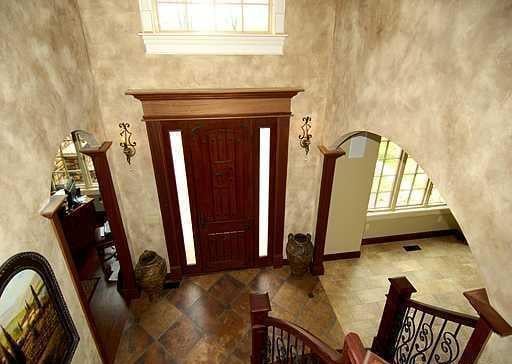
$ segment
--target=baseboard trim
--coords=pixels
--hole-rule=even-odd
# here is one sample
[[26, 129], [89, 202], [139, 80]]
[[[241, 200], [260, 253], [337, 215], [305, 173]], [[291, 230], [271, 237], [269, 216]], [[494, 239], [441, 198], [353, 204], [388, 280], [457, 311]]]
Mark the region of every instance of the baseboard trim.
[[[362, 255], [360, 251], [350, 251], [352, 252], [333, 253], [329, 254], [325, 254], [324, 257], [323, 261], [341, 260], [346, 259], [351, 259], [358, 258]], [[283, 259], [283, 265], [287, 265], [289, 264], [288, 259]]]
[[363, 245], [367, 245], [385, 243], [400, 241], [429, 238], [442, 236], [453, 235], [458, 239], [465, 242], [466, 241], [461, 231], [456, 229], [447, 229], [449, 230], [444, 230], [423, 232], [403, 234], [387, 236], [368, 238], [363, 238], [361, 244]]
[[324, 261], [341, 260], [345, 259], [349, 259], [360, 258], [362, 252], [358, 251], [350, 251], [352, 252], [333, 253], [324, 255]]

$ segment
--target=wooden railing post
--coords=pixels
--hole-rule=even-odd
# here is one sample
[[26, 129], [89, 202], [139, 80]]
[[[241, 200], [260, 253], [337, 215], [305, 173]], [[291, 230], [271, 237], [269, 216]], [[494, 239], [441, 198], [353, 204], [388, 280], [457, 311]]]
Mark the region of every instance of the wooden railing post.
[[486, 290], [482, 288], [465, 292], [463, 294], [479, 315], [479, 319], [475, 328], [467, 343], [459, 361], [460, 364], [471, 364], [477, 362], [489, 338], [493, 332], [503, 337], [512, 335], [512, 326], [506, 322], [500, 314], [491, 306]]
[[396, 322], [401, 322], [405, 314], [406, 308], [406, 302], [416, 290], [406, 277], [398, 277], [389, 279], [391, 285], [387, 297], [377, 336], [374, 338], [371, 350], [387, 361], [392, 361], [393, 349], [398, 334], [399, 326]]
[[263, 294], [254, 294], [250, 295], [251, 322], [252, 338], [252, 343], [251, 364], [262, 364], [263, 362], [265, 351], [265, 346], [267, 343], [267, 327], [265, 323], [268, 316], [268, 313], [271, 309], [269, 297], [267, 293]]

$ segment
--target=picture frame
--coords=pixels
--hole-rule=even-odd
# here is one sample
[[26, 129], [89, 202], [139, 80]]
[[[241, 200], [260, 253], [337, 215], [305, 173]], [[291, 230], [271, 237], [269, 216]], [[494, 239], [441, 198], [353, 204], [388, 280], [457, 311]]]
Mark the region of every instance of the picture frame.
[[66, 364], [70, 363], [80, 340], [78, 333], [70, 315], [53, 271], [49, 263], [41, 254], [34, 252], [22, 252], [11, 257], [0, 266], [0, 364], [6, 364], [17, 363]]

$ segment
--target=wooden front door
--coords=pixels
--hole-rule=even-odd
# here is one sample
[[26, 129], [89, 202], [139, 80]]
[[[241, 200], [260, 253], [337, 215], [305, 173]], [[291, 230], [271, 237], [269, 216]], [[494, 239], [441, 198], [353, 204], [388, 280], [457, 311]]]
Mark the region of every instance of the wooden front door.
[[253, 181], [258, 177], [254, 175], [252, 149], [252, 128], [249, 120], [240, 119], [236, 120], [220, 120], [199, 122], [191, 131], [191, 158], [196, 206], [197, 230], [199, 237], [199, 260], [205, 272], [248, 267], [251, 263], [255, 249], [252, 228], [254, 224]]

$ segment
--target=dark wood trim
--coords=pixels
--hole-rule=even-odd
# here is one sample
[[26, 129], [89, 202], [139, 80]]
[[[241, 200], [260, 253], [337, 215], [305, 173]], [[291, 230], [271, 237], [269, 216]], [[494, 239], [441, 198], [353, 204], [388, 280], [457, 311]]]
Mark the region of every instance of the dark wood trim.
[[112, 232], [120, 266], [121, 274], [121, 291], [124, 297], [129, 299], [139, 297], [139, 291], [136, 285], [133, 265], [125, 231], [119, 207], [107, 156], [106, 154], [112, 144], [109, 140], [101, 144], [98, 148], [92, 148], [82, 149], [81, 152], [91, 157], [93, 162], [98, 183], [106, 215], [108, 219]]
[[360, 258], [361, 254], [361, 251], [349, 251], [351, 252], [334, 253], [328, 254], [324, 254], [324, 256], [323, 260], [326, 261], [340, 260], [349, 259]]
[[[322, 261], [326, 261], [343, 260], [349, 259], [353, 259], [360, 258], [362, 252], [358, 251], [352, 251], [350, 252], [335, 253], [325, 254]], [[283, 259], [283, 265], [287, 265], [289, 264], [288, 259]]]
[[241, 99], [248, 98], [252, 99], [257, 98], [292, 98], [298, 93], [305, 90], [298, 88], [236, 88], [234, 89], [164, 89], [160, 90], [146, 89], [141, 89], [137, 90], [131, 89], [126, 91], [125, 95], [131, 95], [141, 101], [156, 100], [186, 100], [217, 99]]
[[288, 117], [277, 118], [277, 133], [275, 167], [275, 175], [274, 186], [275, 190], [274, 207], [274, 214], [273, 229], [274, 233], [273, 266], [277, 268], [282, 266], [283, 262], [284, 230], [286, 192], [288, 153], [289, 129], [290, 118]]
[[448, 230], [431, 231], [403, 234], [395, 235], [378, 237], [368, 238], [363, 238], [361, 244], [364, 245], [368, 245], [386, 243], [400, 241], [412, 240], [429, 238], [442, 236], [453, 235], [457, 237], [457, 239], [461, 240], [460, 238], [461, 234], [459, 230], [455, 229], [450, 229]]
[[317, 219], [315, 235], [315, 241], [313, 259], [311, 266], [311, 272], [315, 275], [320, 275], [324, 274], [323, 260], [324, 260], [325, 241], [328, 223], [330, 203], [335, 170], [336, 160], [346, 153], [342, 150], [330, 150], [321, 144], [318, 148], [323, 155], [323, 165], [320, 189], [320, 193], [317, 212]]
[[177, 281], [181, 280], [183, 274], [181, 262], [182, 262], [182, 256], [179, 244], [183, 245], [180, 220], [178, 215], [179, 209], [176, 195], [175, 182], [171, 156], [165, 157], [167, 154], [163, 142], [164, 138], [162, 137], [163, 129], [162, 122], [146, 123], [146, 127], [148, 136], [150, 149], [152, 157], [153, 167], [162, 218], [168, 256], [170, 265], [169, 270], [171, 280]]
[[73, 259], [69, 245], [65, 237], [60, 218], [58, 213], [64, 204], [66, 197], [62, 195], [52, 195], [47, 203], [40, 212], [42, 216], [50, 220], [60, 246], [65, 262], [70, 273], [72, 282], [77, 293], [81, 307], [85, 315], [86, 321], [101, 359], [103, 363], [108, 363], [108, 356], [106, 350], [102, 345], [99, 336], [85, 292], [82, 287], [77, 269]]
[[494, 308], [490, 303], [486, 290], [483, 288], [464, 292], [464, 295], [472, 306], [487, 323], [490, 328], [499, 335], [503, 337], [512, 335], [512, 327]]
[[[303, 90], [298, 88], [272, 88], [268, 89], [233, 89], [193, 90], [130, 90], [126, 92], [142, 102], [143, 118], [146, 124], [159, 200], [170, 265], [171, 278], [178, 281], [184, 275], [197, 274], [201, 272], [201, 262], [193, 266], [186, 266], [173, 166], [168, 138], [165, 134], [171, 127], [188, 133], [192, 127], [191, 121], [203, 120], [246, 119], [254, 132], [259, 127], [268, 125], [272, 130], [273, 146], [276, 150], [271, 151], [271, 185], [269, 207], [269, 231], [272, 237], [269, 242], [268, 257], [260, 257], [253, 252], [250, 265], [259, 266], [273, 264], [276, 268], [283, 265], [284, 226], [289, 132], [291, 98]], [[196, 205], [191, 201], [192, 220], [194, 225], [196, 221], [194, 209]], [[185, 150], [186, 166], [190, 164], [187, 158], [188, 154]], [[195, 192], [189, 191], [189, 195], [192, 199]], [[196, 255], [201, 253], [196, 245]], [[193, 227], [197, 238], [197, 227]], [[187, 177], [193, 175], [187, 170]]]

